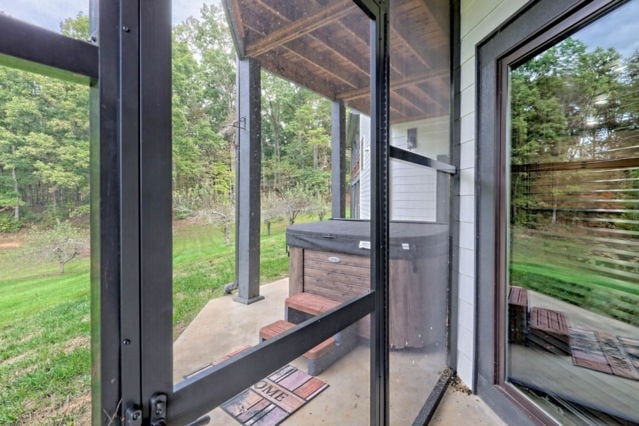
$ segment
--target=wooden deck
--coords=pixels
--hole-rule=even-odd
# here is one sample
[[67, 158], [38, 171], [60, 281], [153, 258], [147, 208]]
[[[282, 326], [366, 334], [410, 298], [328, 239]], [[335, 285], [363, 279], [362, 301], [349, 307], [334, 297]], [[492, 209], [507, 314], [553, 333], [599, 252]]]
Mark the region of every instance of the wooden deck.
[[[639, 423], [639, 406], [637, 397], [639, 393], [639, 381], [625, 378], [573, 365], [570, 355], [559, 355], [518, 344], [511, 344], [509, 347], [510, 379], [518, 383], [524, 384], [530, 388], [548, 393], [567, 401], [576, 403]], [[599, 315], [535, 292], [529, 291], [529, 299], [530, 305], [558, 311], [564, 314], [570, 327], [590, 330], [600, 333], [633, 338], [639, 337], [639, 328]]]

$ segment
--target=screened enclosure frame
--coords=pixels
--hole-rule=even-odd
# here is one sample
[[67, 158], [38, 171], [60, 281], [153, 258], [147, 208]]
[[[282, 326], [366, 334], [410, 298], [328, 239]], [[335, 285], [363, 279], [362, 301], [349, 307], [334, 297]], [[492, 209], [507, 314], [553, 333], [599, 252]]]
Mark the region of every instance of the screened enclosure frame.
[[121, 249], [121, 335], [119, 341], [122, 402], [121, 412], [126, 423], [165, 421], [171, 424], [182, 424], [193, 421], [271, 372], [367, 314], [374, 313], [371, 359], [371, 421], [374, 425], [387, 423], [388, 374], [386, 290], [388, 281], [387, 252], [388, 226], [387, 191], [380, 191], [388, 175], [387, 128], [383, 116], [388, 65], [385, 9], [373, 0], [356, 2], [371, 20], [371, 91], [374, 95], [372, 122], [379, 148], [374, 151], [373, 172], [376, 177], [372, 189], [378, 195], [373, 202], [374, 215], [371, 222], [372, 258], [372, 281], [375, 285], [368, 294], [304, 323], [284, 334], [231, 360], [176, 384], [172, 383], [171, 200], [171, 131], [170, 127], [171, 81], [170, 67], [171, 1], [157, 2], [137, 1], [121, 2], [119, 14], [102, 2], [99, 18], [102, 28], [118, 21], [119, 35], [119, 93], [121, 97], [119, 130], [123, 152], [120, 161], [122, 215], [120, 219]]
[[575, 0], [560, 2], [542, 0], [527, 5], [510, 19], [480, 42], [477, 49], [477, 63], [478, 81], [476, 97], [478, 114], [477, 125], [477, 153], [476, 214], [478, 255], [476, 265], [477, 289], [477, 317], [475, 334], [485, 337], [477, 341], [475, 361], [476, 365], [475, 384], [478, 394], [504, 418], [525, 415], [521, 424], [553, 424], [555, 420], [506, 380], [506, 335], [507, 249], [508, 188], [506, 166], [508, 162], [508, 118], [509, 71], [551, 45], [625, 2], [614, 0], [604, 0], [589, 2]]
[[[389, 146], [389, 1], [352, 0], [371, 20], [370, 42], [371, 142], [371, 246], [371, 292], [312, 319], [236, 357], [173, 385], [172, 285], [171, 112], [171, 0], [129, 0], [109, 1], [90, 0], [90, 41], [82, 42], [0, 14], [0, 64], [91, 85], [91, 329], [93, 424], [185, 424], [195, 420], [255, 382], [366, 315], [372, 314], [370, 390], [370, 422], [375, 425], [389, 424], [389, 159], [394, 158], [434, 169], [447, 174], [456, 174], [456, 167]], [[454, 1], [450, 9], [453, 32], [457, 35], [459, 3]], [[453, 58], [459, 57], [457, 38], [452, 42]], [[450, 75], [454, 83], [460, 78], [457, 70]], [[454, 349], [447, 352], [454, 361]], [[451, 84], [451, 95], [458, 86]]]

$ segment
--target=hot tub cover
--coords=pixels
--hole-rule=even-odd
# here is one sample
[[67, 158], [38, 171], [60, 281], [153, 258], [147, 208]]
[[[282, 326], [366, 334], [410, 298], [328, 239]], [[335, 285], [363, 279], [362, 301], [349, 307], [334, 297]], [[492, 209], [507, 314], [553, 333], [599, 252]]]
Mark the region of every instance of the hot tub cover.
[[[309, 223], [290, 225], [286, 232], [286, 241], [288, 246], [308, 249], [365, 256], [370, 256], [370, 222], [365, 220], [329, 220]], [[390, 257], [394, 259], [410, 259], [445, 254], [448, 249], [447, 245], [448, 237], [448, 225], [435, 223], [409, 222], [390, 222]]]

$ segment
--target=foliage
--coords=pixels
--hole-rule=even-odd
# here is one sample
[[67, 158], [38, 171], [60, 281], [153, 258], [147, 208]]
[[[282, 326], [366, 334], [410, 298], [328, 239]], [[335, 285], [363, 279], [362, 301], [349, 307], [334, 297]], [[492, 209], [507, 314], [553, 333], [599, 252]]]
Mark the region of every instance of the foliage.
[[[63, 217], [62, 205], [85, 203], [89, 194], [88, 177], [89, 151], [88, 87], [66, 82], [7, 68], [0, 68], [0, 210], [12, 210], [16, 221], [21, 219], [25, 209], [35, 211], [51, 206], [51, 215], [56, 218]], [[63, 23], [63, 31], [78, 37], [88, 37], [88, 17], [80, 15]]]
[[[638, 124], [636, 108], [639, 78], [633, 75], [633, 64], [639, 62], [639, 54], [625, 61], [616, 50], [597, 48], [589, 51], [584, 43], [576, 39], [568, 38], [521, 65], [511, 72], [511, 118], [511, 161], [513, 165], [611, 159], [615, 149], [627, 144], [627, 132]], [[547, 180], [552, 178], [549, 173], [542, 174], [526, 171], [511, 174], [511, 217], [514, 223], [536, 228], [542, 219], [540, 208], [552, 212], [548, 220], [554, 223], [557, 219], [558, 197], [559, 191], [555, 181], [539, 181], [542, 177]], [[531, 188], [537, 183], [548, 186], [551, 197], [542, 196]], [[562, 191], [572, 191], [575, 187], [563, 186]]]
[[298, 185], [287, 189], [282, 192], [281, 197], [285, 215], [289, 224], [294, 224], [297, 217], [301, 214], [309, 211], [313, 201], [309, 192], [305, 190], [302, 186]]
[[317, 216], [318, 220], [322, 221], [326, 217], [329, 212], [330, 208], [330, 204], [325, 197], [320, 195], [313, 197], [310, 209]]
[[284, 201], [274, 192], [262, 194], [261, 201], [261, 218], [266, 226], [268, 236], [271, 236], [271, 227], [274, 222], [284, 217], [285, 216]]
[[23, 224], [21, 220], [9, 215], [0, 213], [0, 233], [9, 233], [16, 232], [21, 229]]

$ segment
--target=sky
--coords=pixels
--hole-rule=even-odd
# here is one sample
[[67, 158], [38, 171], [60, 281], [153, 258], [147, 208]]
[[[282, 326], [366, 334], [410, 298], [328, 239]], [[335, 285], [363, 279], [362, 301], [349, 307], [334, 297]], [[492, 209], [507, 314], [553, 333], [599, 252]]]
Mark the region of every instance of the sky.
[[639, 49], [639, 1], [633, 0], [600, 19], [595, 25], [589, 25], [584, 28], [573, 35], [573, 37], [581, 40], [586, 43], [589, 47], [601, 47], [605, 48], [614, 47], [626, 58]]
[[[58, 32], [60, 28], [60, 23], [69, 17], [76, 16], [79, 12], [88, 15], [89, 9], [89, 0], [0, 0], [0, 10], [18, 19]], [[182, 21], [190, 16], [197, 16], [203, 3], [209, 4], [214, 3], [219, 4], [219, 0], [173, 0], [172, 4], [173, 14], [173, 23], [175, 24]]]

